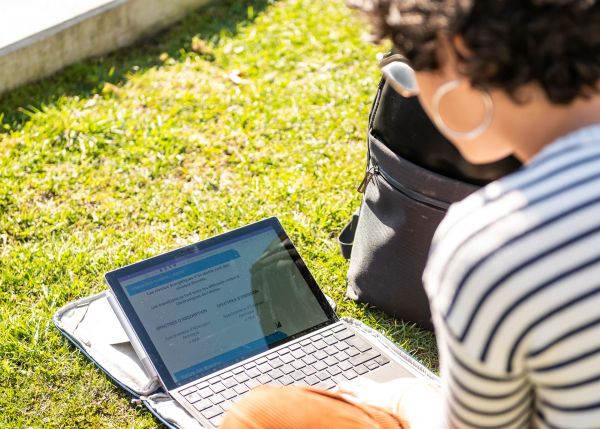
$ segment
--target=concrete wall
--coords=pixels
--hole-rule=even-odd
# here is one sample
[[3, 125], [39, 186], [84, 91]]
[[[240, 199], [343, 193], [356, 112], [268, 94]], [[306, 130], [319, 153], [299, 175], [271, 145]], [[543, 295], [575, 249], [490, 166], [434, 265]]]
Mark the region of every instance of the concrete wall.
[[181, 19], [189, 12], [208, 2], [210, 0], [116, 0], [111, 4], [66, 23], [61, 26], [48, 29], [20, 43], [0, 49], [0, 94], [23, 84], [49, 75], [68, 65], [88, 57], [107, 53], [115, 49], [129, 45], [145, 35], [151, 34]]

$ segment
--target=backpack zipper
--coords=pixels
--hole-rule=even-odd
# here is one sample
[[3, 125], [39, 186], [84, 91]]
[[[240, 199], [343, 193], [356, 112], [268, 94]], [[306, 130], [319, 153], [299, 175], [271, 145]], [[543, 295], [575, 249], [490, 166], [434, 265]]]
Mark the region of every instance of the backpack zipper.
[[409, 198], [428, 206], [438, 210], [445, 211], [449, 208], [450, 204], [446, 202], [430, 197], [424, 195], [418, 192], [412, 190], [402, 184], [395, 179], [384, 170], [379, 167], [375, 162], [368, 170], [367, 170], [363, 179], [359, 185], [357, 191], [364, 194], [369, 183], [373, 180], [374, 176], [378, 175], [394, 189]]
[[371, 180], [378, 169], [378, 165], [374, 165], [367, 169], [367, 170], [363, 179], [357, 188], [357, 192], [364, 194], [366, 188]]

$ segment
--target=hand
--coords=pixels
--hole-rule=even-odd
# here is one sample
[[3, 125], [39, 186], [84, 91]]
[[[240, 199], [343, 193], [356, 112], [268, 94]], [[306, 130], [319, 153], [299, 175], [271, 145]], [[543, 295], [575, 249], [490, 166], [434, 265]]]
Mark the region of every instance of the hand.
[[400, 417], [408, 423], [410, 429], [419, 429], [423, 428], [432, 429], [442, 428], [442, 396], [439, 386], [430, 381], [416, 378], [400, 378], [384, 383], [379, 383], [363, 378], [341, 384], [336, 391], [346, 399], [358, 403], [380, 407]]

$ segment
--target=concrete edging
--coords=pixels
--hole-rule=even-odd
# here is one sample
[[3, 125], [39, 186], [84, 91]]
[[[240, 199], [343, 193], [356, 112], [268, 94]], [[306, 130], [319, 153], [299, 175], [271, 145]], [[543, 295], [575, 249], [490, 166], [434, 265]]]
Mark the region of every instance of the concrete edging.
[[51, 28], [45, 29], [23, 40], [0, 49], [0, 94], [21, 85], [50, 75], [68, 65], [89, 57], [105, 54], [111, 51], [131, 44], [142, 37], [156, 32], [181, 19], [188, 13], [209, 2], [209, 0], [117, 0], [92, 10]]

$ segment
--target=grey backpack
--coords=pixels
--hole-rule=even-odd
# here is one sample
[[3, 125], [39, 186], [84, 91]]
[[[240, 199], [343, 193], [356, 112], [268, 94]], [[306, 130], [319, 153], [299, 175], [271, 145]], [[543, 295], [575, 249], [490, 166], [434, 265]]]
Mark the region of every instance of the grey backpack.
[[397, 318], [414, 322], [426, 328], [431, 329], [429, 306], [421, 281], [432, 237], [450, 205], [462, 199], [483, 185], [517, 169], [521, 165], [512, 157], [492, 164], [474, 165], [466, 161], [451, 144], [438, 132], [421, 107], [416, 97], [406, 98], [399, 95], [382, 79], [379, 85], [369, 119], [368, 148], [368, 161], [365, 176], [358, 190], [364, 194], [360, 208], [339, 236], [340, 247], [343, 255], [350, 260], [348, 275], [347, 298], [370, 304]]

